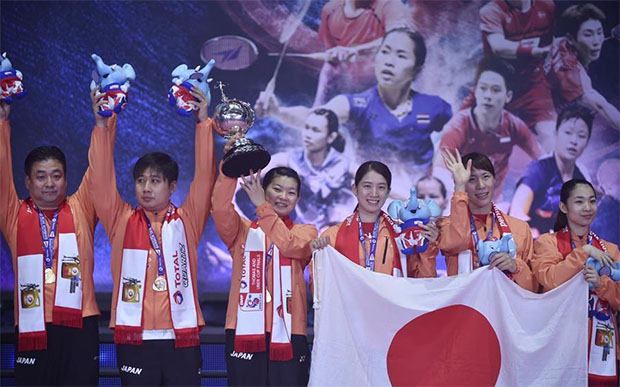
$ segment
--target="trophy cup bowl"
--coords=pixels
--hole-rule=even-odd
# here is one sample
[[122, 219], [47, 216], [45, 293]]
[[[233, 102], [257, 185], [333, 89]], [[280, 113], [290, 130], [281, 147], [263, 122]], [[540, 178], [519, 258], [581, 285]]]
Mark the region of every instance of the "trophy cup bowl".
[[254, 112], [249, 104], [246, 102], [235, 99], [228, 99], [224, 93], [221, 81], [217, 86], [220, 90], [222, 94], [222, 102], [216, 106], [214, 115], [215, 127], [216, 132], [222, 136], [228, 139], [241, 135], [242, 136], [234, 141], [230, 150], [224, 155], [223, 159], [222, 172], [227, 176], [233, 178], [250, 175], [250, 170], [256, 171], [267, 166], [271, 158], [270, 154], [265, 150], [263, 146], [244, 136], [254, 123]]

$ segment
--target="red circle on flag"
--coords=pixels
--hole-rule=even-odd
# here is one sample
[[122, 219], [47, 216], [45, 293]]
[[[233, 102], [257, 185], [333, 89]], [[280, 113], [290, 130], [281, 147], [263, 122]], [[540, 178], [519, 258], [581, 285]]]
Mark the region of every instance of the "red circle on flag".
[[495, 385], [499, 374], [501, 363], [501, 355], [499, 341], [494, 330], [488, 321], [481, 313], [470, 307], [463, 305], [454, 305], [421, 315], [404, 325], [395, 335], [390, 345], [387, 356], [387, 370], [391, 384], [395, 386], [418, 385]]

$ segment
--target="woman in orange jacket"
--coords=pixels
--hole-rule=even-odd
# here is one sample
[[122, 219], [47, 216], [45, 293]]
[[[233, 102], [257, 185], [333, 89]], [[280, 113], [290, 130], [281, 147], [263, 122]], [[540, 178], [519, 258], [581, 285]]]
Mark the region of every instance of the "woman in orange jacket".
[[[589, 309], [589, 385], [618, 385], [618, 351], [617, 324], [615, 316], [620, 307], [620, 285], [606, 275], [599, 275], [619, 268], [620, 254], [616, 245], [601, 239], [591, 230], [590, 226], [595, 218], [597, 210], [597, 201], [594, 189], [588, 181], [580, 179], [573, 179], [564, 183], [561, 189], [559, 211], [556, 221], [553, 234], [543, 234], [535, 241], [532, 265], [534, 272], [545, 291], [557, 287], [579, 273], [583, 273], [584, 279], [590, 284]], [[596, 269], [591, 263], [595, 263], [600, 269]]]
[[[261, 185], [259, 172], [242, 179], [241, 186], [256, 207], [257, 218], [251, 222], [241, 218], [234, 208], [232, 201], [238, 179], [220, 174], [215, 184], [212, 202], [212, 215], [219, 235], [228, 248], [233, 260], [231, 284], [226, 320], [226, 358], [229, 385], [308, 385], [310, 354], [306, 337], [307, 317], [306, 285], [303, 272], [311, 257], [310, 242], [319, 235], [314, 225], [294, 224], [289, 217], [299, 199], [300, 178], [295, 171], [287, 167], [279, 167], [271, 170], [266, 174]], [[225, 145], [224, 154], [229, 148], [233, 139]]]
[[452, 174], [456, 190], [451, 200], [450, 216], [440, 219], [438, 224], [440, 232], [439, 246], [446, 258], [448, 276], [469, 272], [484, 265], [486, 259], [480, 257], [480, 248], [485, 248], [484, 243], [495, 241], [510, 233], [516, 247], [516, 254], [513, 258], [507, 252], [497, 252], [488, 263], [489, 268], [496, 267], [506, 273], [522, 288], [536, 292], [539, 286], [529, 266], [533, 244], [531, 231], [527, 223], [506, 214], [499, 210], [492, 201], [495, 184], [495, 171], [493, 165], [487, 156], [479, 153], [470, 153], [462, 157], [457, 149], [454, 154], [447, 150], [441, 151], [445, 164]]
[[[385, 164], [377, 161], [367, 161], [358, 168], [352, 188], [353, 193], [358, 200], [358, 204], [353, 214], [348, 217], [342, 222], [329, 228], [322, 233], [321, 237], [312, 241], [311, 246], [314, 251], [330, 245], [353, 262], [376, 272], [393, 275], [401, 275], [405, 274], [410, 277], [436, 277], [436, 256], [438, 251], [435, 242], [438, 236], [438, 230], [434, 223], [430, 223], [424, 226], [425, 230], [422, 234], [429, 240], [429, 246], [425, 252], [412, 254], [401, 261], [401, 254], [395, 241], [398, 228], [392, 218], [381, 210], [389, 196], [391, 185], [391, 172]], [[406, 260], [407, 267], [402, 267]]]

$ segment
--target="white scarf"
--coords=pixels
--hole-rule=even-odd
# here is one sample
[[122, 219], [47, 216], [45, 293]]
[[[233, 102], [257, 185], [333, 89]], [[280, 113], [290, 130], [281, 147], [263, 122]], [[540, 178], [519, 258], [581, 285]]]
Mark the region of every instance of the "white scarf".
[[[265, 235], [255, 220], [248, 232], [243, 259], [237, 315], [235, 343], [235, 352], [262, 352], [266, 350], [265, 328], [266, 292], [266, 281], [264, 277], [267, 254], [273, 254], [273, 298], [271, 340], [270, 347], [270, 360], [283, 361], [291, 360], [293, 356], [291, 341], [292, 315], [292, 271], [291, 260], [280, 255], [278, 246], [272, 245], [271, 251], [265, 252]], [[284, 219], [287, 226], [292, 227], [291, 219]]]
[[[184, 225], [174, 206], [170, 205], [162, 226], [161, 237], [164, 263], [171, 318], [175, 334], [175, 347], [186, 347], [199, 345], [199, 330], [192, 276], [190, 266], [190, 261]], [[115, 329], [115, 343], [142, 345], [142, 317], [145, 291], [145, 287], [153, 284], [145, 284], [147, 263], [150, 247], [148, 228], [142, 210], [136, 209], [129, 219], [123, 243], [123, 253], [117, 299]]]

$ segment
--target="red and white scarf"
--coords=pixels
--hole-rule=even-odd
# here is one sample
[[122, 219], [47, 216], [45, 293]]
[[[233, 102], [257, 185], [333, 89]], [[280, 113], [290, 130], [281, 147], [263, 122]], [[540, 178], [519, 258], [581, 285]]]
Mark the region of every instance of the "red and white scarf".
[[[617, 347], [617, 325], [615, 319], [616, 311], [612, 310], [608, 302], [600, 299], [595, 291], [590, 291], [590, 302], [598, 312], [602, 312], [611, 317], [607, 320], [599, 320], [596, 315], [591, 316], [592, 328], [588, 347], [589, 351], [588, 355], [589, 363], [588, 371], [590, 380], [596, 383], [607, 384], [607, 383], [617, 381], [616, 355]], [[570, 228], [566, 227], [556, 233], [556, 237], [558, 249], [564, 258], [573, 250]], [[596, 234], [592, 232], [592, 245], [602, 251], [607, 252], [607, 248], [603, 242]]]
[[[246, 240], [242, 266], [242, 273], [239, 292], [239, 300], [237, 312], [236, 333], [234, 346], [236, 352], [243, 352], [250, 353], [266, 351], [266, 333], [265, 321], [267, 281], [264, 277], [267, 252], [265, 241], [265, 234], [260, 228], [256, 219], [251, 225]], [[293, 285], [291, 259], [281, 255], [277, 246], [273, 245], [272, 253], [273, 296], [271, 338], [269, 359], [276, 361], [287, 361], [293, 359], [293, 351], [291, 342], [292, 320], [292, 297]], [[290, 230], [294, 225], [289, 216], [281, 219]]]
[[[359, 256], [360, 252], [359, 239], [359, 213], [357, 211], [344, 220], [337, 234], [335, 244], [335, 249], [355, 263], [360, 264]], [[380, 215], [389, 233], [391, 245], [393, 249], [392, 272], [392, 276], [403, 277], [403, 267], [406, 271], [406, 256], [401, 253], [396, 242], [397, 230], [398, 227], [392, 218], [386, 213], [382, 211]]]
[[[470, 249], [462, 251], [458, 254], [458, 274], [471, 272], [475, 268], [479, 267], [480, 262], [474, 260], [474, 253], [477, 256], [476, 248], [473, 235], [470, 236]], [[511, 234], [511, 229], [503, 213], [498, 209], [494, 203], [491, 203], [491, 210], [500, 233], [500, 238], [505, 234]], [[482, 235], [479, 233], [479, 238], [486, 238], [486, 235]]]
[[[142, 345], [143, 322], [142, 317], [146, 286], [153, 286], [145, 283], [148, 257], [151, 248], [148, 227], [142, 210], [137, 208], [129, 218], [123, 242], [123, 254], [117, 291], [116, 316], [114, 334], [115, 344]], [[171, 204], [163, 223], [161, 233], [161, 245], [164, 263], [171, 318], [175, 335], [175, 347], [189, 347], [199, 345], [199, 334], [198, 319], [195, 304], [196, 296], [194, 292], [189, 253], [183, 221], [178, 214], [176, 207]]]
[[[18, 324], [19, 330], [18, 351], [42, 350], [47, 348], [47, 340], [45, 324], [45, 310], [44, 257], [39, 214], [36, 205], [28, 198], [21, 203], [18, 212], [17, 245], [16, 292], [19, 291]], [[58, 258], [78, 259], [79, 255], [72, 212], [68, 204], [65, 200], [58, 208], [58, 248], [55, 255], [57, 263], [56, 267], [55, 298], [52, 312], [53, 324], [77, 328], [82, 328], [82, 280], [74, 288], [74, 293], [70, 292], [72, 276], [63, 272], [63, 262]]]

